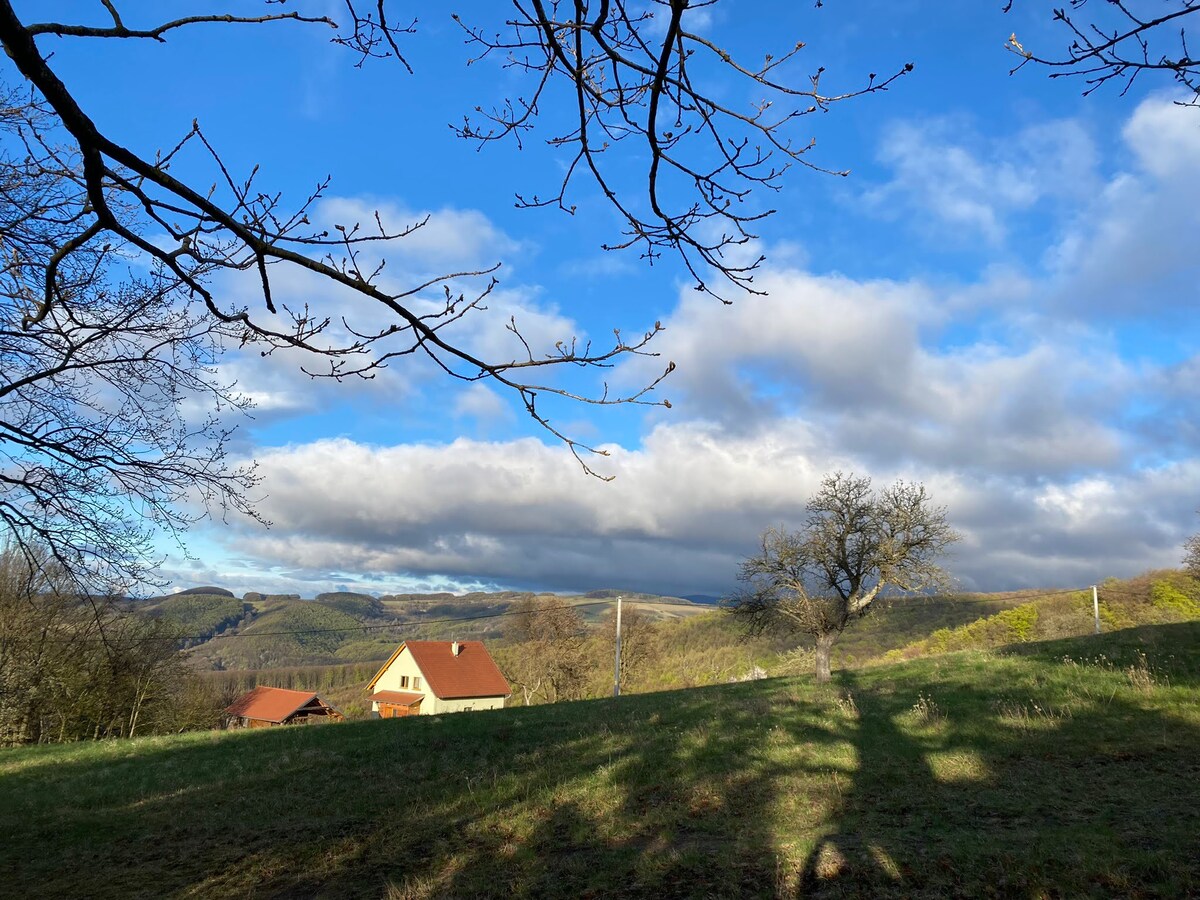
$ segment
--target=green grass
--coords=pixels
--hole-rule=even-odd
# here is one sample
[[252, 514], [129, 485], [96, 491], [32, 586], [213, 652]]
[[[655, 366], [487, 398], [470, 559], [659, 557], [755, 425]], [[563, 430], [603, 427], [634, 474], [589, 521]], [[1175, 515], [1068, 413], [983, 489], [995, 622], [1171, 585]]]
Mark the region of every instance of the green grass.
[[791, 678], [476, 714], [22, 749], [0, 754], [0, 873], [6, 894], [24, 897], [460, 896], [601, 897], [855, 896], [1180, 897], [1200, 893], [1200, 836], [1196, 808], [1200, 759], [1200, 624], [1187, 622], [992, 652], [973, 651], [837, 674], [829, 687]]

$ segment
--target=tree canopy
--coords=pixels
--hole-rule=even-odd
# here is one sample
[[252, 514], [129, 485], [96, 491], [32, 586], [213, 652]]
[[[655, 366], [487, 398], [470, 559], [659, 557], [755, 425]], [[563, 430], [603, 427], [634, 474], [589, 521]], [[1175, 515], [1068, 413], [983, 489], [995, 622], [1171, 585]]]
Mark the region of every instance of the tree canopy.
[[808, 503], [806, 523], [797, 531], [771, 527], [762, 535], [760, 551], [743, 562], [739, 577], [746, 587], [727, 601], [727, 608], [753, 632], [790, 632], [811, 636], [816, 642], [818, 680], [830, 679], [830, 649], [843, 630], [869, 613], [885, 590], [918, 592], [944, 584], [946, 576], [938, 560], [958, 536], [948, 522], [945, 508], [933, 506], [924, 485], [900, 481], [880, 490], [873, 489], [869, 478], [838, 473], [825, 477], [819, 490]]

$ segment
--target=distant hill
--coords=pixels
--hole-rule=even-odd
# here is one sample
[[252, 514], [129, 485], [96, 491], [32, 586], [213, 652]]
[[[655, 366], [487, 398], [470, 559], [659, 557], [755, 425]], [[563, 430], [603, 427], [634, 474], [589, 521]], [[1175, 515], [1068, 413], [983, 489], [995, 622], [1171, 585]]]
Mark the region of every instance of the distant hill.
[[652, 620], [674, 620], [704, 612], [707, 608], [679, 598], [627, 591], [603, 590], [580, 595], [538, 594], [518, 591], [474, 592], [463, 595], [448, 593], [370, 595], [347, 591], [321, 593], [311, 600], [292, 595], [270, 595], [250, 591], [241, 602], [225, 591], [219, 596], [194, 590], [147, 602], [142, 608], [151, 615], [173, 614], [183, 633], [201, 638], [190, 642], [192, 659], [205, 667], [236, 670], [355, 663], [386, 658], [402, 639], [496, 639], [503, 636], [506, 626], [505, 614], [519, 601], [541, 596], [557, 604], [577, 606], [584, 622], [598, 622], [613, 605], [610, 601], [621, 595]]
[[236, 594], [226, 589], [213, 586], [205, 586], [192, 588], [179, 591], [171, 596], [204, 595], [222, 596], [233, 598]]
[[[498, 639], [504, 637], [509, 609], [519, 601], [537, 597], [557, 604], [578, 606], [581, 617], [589, 624], [600, 622], [620, 595], [654, 621], [667, 623], [707, 613], [718, 618], [698, 632], [688, 631], [689, 648], [696, 634], [705, 634], [720, 647], [737, 638], [737, 625], [714, 611], [715, 596], [667, 597], [609, 587], [571, 596], [517, 591], [372, 595], [344, 591], [323, 593], [308, 601], [292, 595], [247, 594], [242, 602], [222, 588], [197, 588], [142, 603], [137, 608], [178, 625], [180, 632], [192, 637], [190, 655], [203, 667], [238, 670], [311, 665], [350, 664], [385, 659], [402, 639]], [[1013, 642], [1088, 633], [1093, 629], [1090, 592], [1026, 591], [935, 597], [904, 597], [883, 601], [875, 612], [845, 631], [832, 651], [834, 667], [847, 668], [883, 658], [913, 658], [947, 650], [985, 648]], [[1163, 570], [1125, 581], [1107, 581], [1100, 589], [1102, 622], [1106, 629], [1200, 618], [1200, 583], [1179, 572]], [[779, 643], [780, 654], [805, 642], [798, 636]], [[679, 631], [676, 649], [685, 637]]]
[[198, 589], [178, 593], [135, 605], [138, 611], [169, 624], [179, 633], [188, 637], [187, 645], [204, 642], [221, 633], [232, 630], [249, 617], [251, 613], [250, 608], [227, 591], [219, 593], [205, 593]]

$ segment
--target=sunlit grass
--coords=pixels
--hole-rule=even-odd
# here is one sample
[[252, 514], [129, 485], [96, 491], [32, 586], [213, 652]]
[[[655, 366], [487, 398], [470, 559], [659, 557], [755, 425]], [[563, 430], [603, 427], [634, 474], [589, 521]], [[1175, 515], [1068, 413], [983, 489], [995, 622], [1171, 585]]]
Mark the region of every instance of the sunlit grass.
[[1192, 623], [1023, 647], [1020, 653], [964, 653], [839, 675], [830, 686], [794, 678], [474, 714], [25, 749], [0, 755], [0, 869], [6, 894], [25, 897], [298, 896], [772, 896], [1183, 895], [1200, 890], [1200, 855], [1193, 802], [1200, 769], [1200, 627]]

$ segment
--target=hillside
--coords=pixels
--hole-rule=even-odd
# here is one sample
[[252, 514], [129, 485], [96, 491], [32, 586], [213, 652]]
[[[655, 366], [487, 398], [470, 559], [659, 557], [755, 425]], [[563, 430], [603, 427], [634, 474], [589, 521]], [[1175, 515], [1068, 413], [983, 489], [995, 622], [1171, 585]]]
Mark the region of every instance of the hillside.
[[1200, 834], [1195, 827], [1194, 790], [1200, 775], [1200, 623], [1145, 627], [1000, 651], [972, 651], [836, 674], [837, 684], [820, 689], [805, 678], [768, 679], [714, 687], [465, 715], [29, 748], [0, 754], [0, 867], [11, 895], [124, 897], [356, 896], [406, 898], [449, 896], [835, 897], [1054, 896], [1185, 896], [1200, 892]]
[[[970, 649], [986, 649], [1012, 644], [1091, 634], [1096, 626], [1092, 592], [1068, 590], [1015, 595], [1002, 605], [1006, 608], [953, 625], [948, 621], [934, 629], [923, 629], [926, 634], [902, 646], [895, 642], [884, 658], [895, 660]], [[1200, 619], [1200, 581], [1178, 570], [1159, 570], [1124, 581], [1111, 579], [1099, 586], [1097, 599], [1101, 629], [1106, 631], [1150, 624], [1166, 624]]]
[[197, 638], [188, 643], [201, 643], [225, 631], [233, 631], [244, 620], [248, 620], [252, 612], [249, 606], [226, 592], [213, 593], [204, 589], [183, 592], [156, 600], [138, 607], [145, 614], [169, 624], [181, 634]]
[[[585, 622], [595, 624], [612, 608], [619, 591], [603, 590], [580, 595], [558, 595], [508, 591], [457, 595], [448, 593], [383, 595], [379, 597], [351, 592], [324, 592], [313, 599], [250, 592], [239, 602], [225, 589], [204, 587], [142, 602], [135, 607], [148, 615], [165, 618], [178, 626], [181, 633], [200, 637], [188, 642], [190, 659], [196, 667], [229, 670], [344, 664], [386, 659], [399, 641], [406, 639], [498, 639], [505, 633], [505, 615], [520, 599], [545, 598], [559, 604], [576, 606]], [[624, 592], [653, 621], [676, 621], [707, 612], [707, 608], [679, 598]]]

